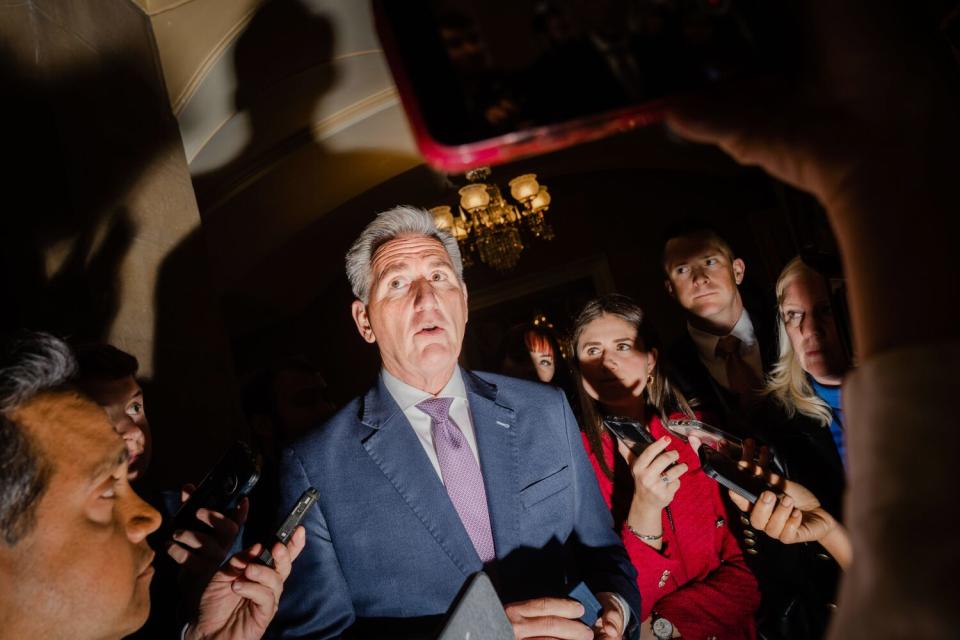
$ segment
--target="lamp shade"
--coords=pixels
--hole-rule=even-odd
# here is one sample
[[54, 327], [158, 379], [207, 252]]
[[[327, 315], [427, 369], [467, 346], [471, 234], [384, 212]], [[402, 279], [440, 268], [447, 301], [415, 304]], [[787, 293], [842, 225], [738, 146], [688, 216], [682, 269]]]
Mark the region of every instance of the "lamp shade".
[[536, 174], [526, 174], [517, 177], [509, 182], [511, 194], [518, 202], [523, 202], [537, 195], [540, 187], [536, 179]]
[[432, 215], [435, 223], [438, 228], [452, 233], [454, 229], [454, 221], [450, 206], [439, 206], [429, 209]]
[[533, 211], [538, 211], [547, 208], [551, 201], [551, 197], [546, 187], [541, 186], [536, 195], [531, 202], [530, 206]]
[[468, 235], [467, 227], [462, 219], [458, 217], [459, 218], [454, 218], [452, 232], [455, 238], [458, 242], [466, 239]]
[[459, 191], [461, 197], [460, 206], [467, 211], [473, 211], [479, 208], [485, 207], [489, 204], [490, 198], [486, 185], [482, 184], [472, 184], [461, 188]]

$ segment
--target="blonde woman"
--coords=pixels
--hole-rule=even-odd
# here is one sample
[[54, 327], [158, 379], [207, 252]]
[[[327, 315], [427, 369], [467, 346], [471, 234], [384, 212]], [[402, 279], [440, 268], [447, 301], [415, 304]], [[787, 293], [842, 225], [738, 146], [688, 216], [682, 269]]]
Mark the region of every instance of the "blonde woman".
[[766, 391], [771, 401], [770, 435], [779, 453], [787, 477], [804, 485], [817, 496], [824, 508], [838, 519], [842, 519], [841, 507], [845, 481], [846, 450], [843, 411], [840, 400], [842, 381], [851, 364], [840, 339], [826, 282], [823, 276], [797, 257], [788, 263], [782, 271], [776, 285], [779, 358], [769, 377]]
[[798, 257], [785, 266], [776, 284], [779, 355], [766, 386], [767, 402], [758, 420], [764, 424], [786, 478], [770, 474], [769, 479], [782, 495], [764, 492], [754, 506], [731, 493], [729, 498], [746, 513], [752, 528], [792, 547], [767, 550], [778, 557], [776, 574], [762, 576], [766, 608], [776, 613], [773, 621], [790, 630], [788, 638], [818, 638], [824, 635], [834, 603], [840, 567], [847, 568], [853, 556], [850, 541], [841, 522], [842, 498], [845, 486], [845, 444], [840, 389], [849, 361], [842, 346], [825, 279]]

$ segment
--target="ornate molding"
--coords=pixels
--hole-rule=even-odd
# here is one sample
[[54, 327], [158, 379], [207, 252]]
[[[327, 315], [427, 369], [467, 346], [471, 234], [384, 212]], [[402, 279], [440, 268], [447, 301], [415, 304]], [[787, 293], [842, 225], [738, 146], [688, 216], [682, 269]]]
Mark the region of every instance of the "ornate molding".
[[372, 115], [399, 103], [398, 95], [395, 87], [387, 87], [315, 122], [308, 128], [302, 130], [280, 141], [268, 150], [256, 157], [243, 169], [237, 175], [202, 214], [208, 216], [270, 172], [285, 159], [295, 153], [298, 149], [329, 137], [346, 128]]

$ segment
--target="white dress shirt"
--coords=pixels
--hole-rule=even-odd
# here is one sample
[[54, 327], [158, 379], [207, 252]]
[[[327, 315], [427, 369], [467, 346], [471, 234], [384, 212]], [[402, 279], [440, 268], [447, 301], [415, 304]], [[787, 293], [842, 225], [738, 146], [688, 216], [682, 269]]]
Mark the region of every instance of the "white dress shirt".
[[434, 397], [453, 397], [449, 413], [463, 434], [475, 458], [479, 463], [478, 450], [474, 428], [470, 414], [466, 391], [461, 371], [458, 365], [442, 390], [435, 396], [404, 383], [384, 369], [381, 370], [382, 379], [388, 391], [406, 416], [439, 477], [443, 480], [432, 437], [432, 421], [430, 416], [416, 406], [421, 401]]
[[[688, 323], [688, 331], [699, 353], [700, 358], [713, 379], [726, 389], [730, 389], [726, 369], [726, 361], [722, 356], [718, 356], [716, 352], [718, 342], [723, 336], [719, 336], [700, 330]], [[740, 354], [761, 381], [764, 378], [761, 355], [753, 324], [748, 313], [745, 308], [730, 334], [736, 337], [741, 341], [740, 348]]]

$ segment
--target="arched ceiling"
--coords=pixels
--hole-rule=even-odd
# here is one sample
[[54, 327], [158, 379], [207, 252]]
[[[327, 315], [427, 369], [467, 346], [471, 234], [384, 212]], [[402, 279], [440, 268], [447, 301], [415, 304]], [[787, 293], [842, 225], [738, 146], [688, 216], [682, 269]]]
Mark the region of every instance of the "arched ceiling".
[[[345, 216], [368, 217], [379, 208], [403, 202], [430, 206], [454, 197], [443, 190], [451, 186], [422, 166], [374, 29], [369, 0], [132, 0], [149, 16], [172, 108], [176, 115], [199, 204], [212, 272], [220, 291], [259, 301], [258, 306], [278, 312], [300, 307], [313, 289], [298, 285], [306, 276], [315, 284], [340, 258], [327, 260], [329, 225]], [[629, 169], [666, 169], [734, 175], [741, 171], [714, 150], [678, 145], [658, 127], [648, 128], [502, 168], [502, 172], [536, 171], [548, 181], [582, 172]], [[302, 257], [304, 244], [317, 249]]]
[[201, 211], [215, 275], [225, 287], [323, 214], [372, 187], [421, 163], [374, 30], [369, 1], [361, 0], [147, 0], [133, 0], [149, 15], [173, 113], [177, 116]]

